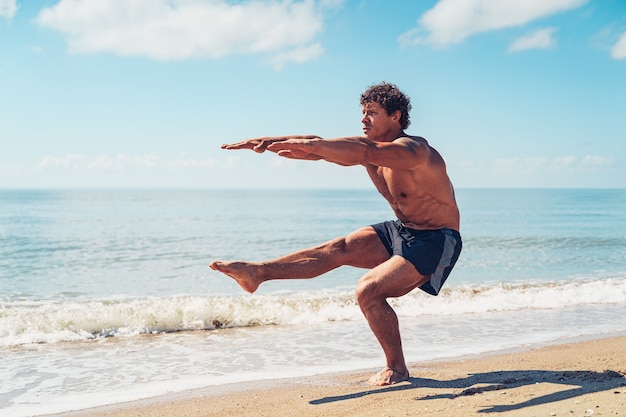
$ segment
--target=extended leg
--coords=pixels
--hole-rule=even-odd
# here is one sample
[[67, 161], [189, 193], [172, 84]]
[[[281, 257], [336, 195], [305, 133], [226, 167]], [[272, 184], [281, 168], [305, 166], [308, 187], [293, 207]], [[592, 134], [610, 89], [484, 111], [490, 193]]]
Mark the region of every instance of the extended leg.
[[408, 379], [409, 373], [405, 361], [402, 346], [397, 315], [388, 303], [386, 298], [403, 296], [429, 279], [421, 275], [409, 261], [397, 256], [395, 256], [372, 270], [361, 278], [356, 291], [357, 299], [370, 327], [378, 340], [386, 356], [386, 367], [379, 373], [371, 378], [368, 382], [373, 385], [389, 385]]
[[316, 277], [343, 265], [365, 268], [373, 268], [390, 258], [388, 254], [374, 230], [368, 226], [351, 233], [347, 236], [334, 239], [319, 246], [299, 251], [274, 260], [263, 262], [251, 262], [239, 261], [229, 262], [215, 261], [211, 263], [210, 267], [235, 279], [243, 289], [251, 293], [255, 291], [260, 284], [268, 280], [285, 279], [303, 279]]

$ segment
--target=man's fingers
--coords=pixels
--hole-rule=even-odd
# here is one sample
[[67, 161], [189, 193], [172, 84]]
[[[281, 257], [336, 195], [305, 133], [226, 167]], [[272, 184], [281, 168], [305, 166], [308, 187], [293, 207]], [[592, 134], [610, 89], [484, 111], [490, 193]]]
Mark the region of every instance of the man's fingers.
[[267, 145], [263, 142], [260, 143], [251, 149], [258, 153], [262, 153], [267, 149]]
[[233, 144], [225, 144], [221, 145], [221, 148], [224, 149], [241, 149], [243, 145], [240, 143], [237, 143]]
[[248, 140], [231, 144], [225, 144], [221, 145], [221, 149], [232, 150], [247, 149], [251, 149], [257, 152], [263, 152], [264, 150], [263, 142], [255, 139], [256, 140]]
[[276, 142], [271, 143], [266, 146], [266, 149], [271, 151], [273, 152], [277, 152], [283, 150], [293, 148], [294, 142], [289, 140], [288, 141]]

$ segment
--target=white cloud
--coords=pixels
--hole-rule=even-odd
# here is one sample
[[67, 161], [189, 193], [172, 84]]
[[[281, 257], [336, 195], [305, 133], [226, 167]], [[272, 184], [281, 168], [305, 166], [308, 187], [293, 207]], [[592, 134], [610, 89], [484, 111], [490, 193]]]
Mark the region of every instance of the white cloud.
[[624, 32], [619, 39], [616, 44], [612, 47], [611, 52], [611, 56], [615, 59], [625, 59], [626, 57], [626, 32]]
[[522, 1], [516, 0], [440, 0], [433, 8], [429, 10], [419, 19], [417, 28], [404, 34], [400, 38], [401, 43], [406, 45], [429, 44], [436, 46], [443, 46], [461, 42], [470, 36], [482, 32], [510, 27], [522, 26], [534, 20], [579, 7], [589, 0], [526, 0]]
[[0, 0], [0, 17], [3, 17], [11, 19], [15, 14], [17, 10], [17, 5], [16, 0]]
[[592, 155], [588, 155], [580, 158], [580, 166], [585, 169], [590, 169], [595, 170], [600, 169], [611, 166], [615, 163], [615, 159], [612, 157], [604, 157]]
[[319, 44], [315, 44], [313, 45], [296, 48], [278, 53], [270, 60], [275, 69], [279, 70], [283, 68], [286, 63], [290, 62], [301, 63], [316, 59], [323, 54], [323, 47]]
[[[237, 155], [223, 154], [215, 158], [184, 153], [174, 154], [159, 154], [155, 153], [135, 154], [122, 153], [116, 154], [88, 155], [79, 153], [70, 153], [63, 155], [48, 155], [40, 158], [38, 163], [7, 163], [0, 160], [0, 188], [140, 188], [144, 187], [189, 188], [312, 188], [328, 187], [335, 188], [372, 188], [360, 167], [341, 167], [331, 164], [316, 164], [305, 161], [288, 160], [269, 155], [265, 159], [253, 153]], [[275, 165], [275, 160], [281, 164]]]
[[80, 154], [67, 154], [61, 157], [48, 155], [43, 157], [37, 165], [37, 170], [42, 171], [78, 171], [86, 173], [101, 172], [115, 172], [145, 170], [176, 171], [209, 168], [215, 165], [215, 161], [210, 158], [199, 159], [187, 157], [185, 154], [171, 157], [163, 157], [159, 155], [151, 153], [140, 155], [132, 155], [121, 153], [113, 157], [106, 155], [101, 155], [94, 157], [90, 157]]
[[588, 155], [580, 157], [571, 155], [552, 158], [540, 157], [497, 159], [493, 161], [493, 170], [499, 174], [518, 174], [529, 175], [545, 173], [581, 174], [584, 173], [591, 174], [601, 172], [614, 165], [616, 159], [609, 157], [605, 157], [593, 155]]
[[49, 155], [43, 157], [37, 166], [38, 171], [39, 170], [53, 169], [58, 170], [67, 170], [80, 168], [81, 164], [85, 161], [86, 157], [80, 154], [67, 154], [62, 157], [49, 156]]
[[535, 49], [548, 49], [553, 47], [557, 44], [552, 34], [557, 30], [554, 28], [544, 28], [546, 29], [541, 29], [527, 35], [521, 37], [512, 43], [509, 49], [509, 52], [514, 52]]
[[335, 0], [318, 3], [312, 0], [297, 1], [291, 0], [259, 0], [232, 2], [221, 0], [204, 1], [195, 0], [62, 0], [55, 5], [41, 11], [37, 19], [39, 24], [64, 34], [71, 53], [107, 52], [122, 56], [143, 56], [162, 61], [205, 58], [217, 58], [234, 54], [266, 54], [272, 56], [276, 66], [281, 66], [288, 61], [302, 62], [317, 58], [323, 49], [316, 40], [323, 28], [323, 12], [329, 8], [339, 7], [343, 2]]
[[200, 169], [213, 167], [215, 165], [216, 161], [210, 158], [200, 159], [185, 157], [174, 159], [167, 162], [167, 166], [169, 170], [173, 171], [193, 169]]
[[624, 188], [625, 171], [620, 160], [613, 157], [594, 155], [566, 155], [555, 157], [547, 157], [543, 156], [502, 158], [480, 160], [476, 159], [448, 160], [448, 166], [451, 178], [458, 188], [474, 187], [496, 187], [507, 188], [524, 187], [528, 188], [563, 187], [605, 187]]

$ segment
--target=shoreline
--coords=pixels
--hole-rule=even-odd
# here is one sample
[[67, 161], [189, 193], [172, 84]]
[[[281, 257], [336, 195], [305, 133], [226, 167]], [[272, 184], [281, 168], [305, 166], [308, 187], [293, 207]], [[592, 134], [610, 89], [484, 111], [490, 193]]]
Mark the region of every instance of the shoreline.
[[163, 395], [157, 397], [81, 410], [45, 415], [61, 417], [106, 416], [112, 417], [159, 416], [218, 416], [231, 415], [257, 417], [262, 416], [302, 416], [403, 415], [423, 414], [433, 416], [468, 415], [474, 413], [496, 413], [509, 416], [552, 415], [626, 415], [626, 348], [626, 336], [622, 334], [580, 338], [456, 358], [409, 364], [412, 377], [407, 382], [385, 387], [371, 387], [364, 382], [379, 369], [370, 369], [298, 378], [272, 379], [209, 387]]

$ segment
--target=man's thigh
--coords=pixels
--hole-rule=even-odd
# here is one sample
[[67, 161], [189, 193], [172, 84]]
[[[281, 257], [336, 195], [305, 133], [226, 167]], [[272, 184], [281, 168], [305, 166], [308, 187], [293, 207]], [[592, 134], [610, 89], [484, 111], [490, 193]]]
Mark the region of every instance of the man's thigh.
[[371, 269], [376, 267], [389, 259], [390, 255], [374, 229], [370, 226], [366, 226], [351, 233], [345, 236], [345, 247], [346, 251], [349, 255], [349, 261], [345, 264], [355, 267]]
[[414, 289], [426, 283], [430, 278], [419, 273], [412, 263], [398, 255], [394, 255], [386, 261], [373, 268], [360, 279], [358, 285], [368, 287], [378, 295], [384, 297], [400, 297], [407, 294]]

